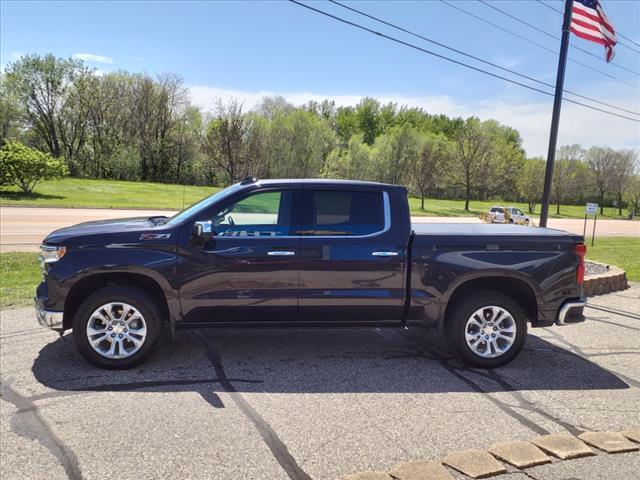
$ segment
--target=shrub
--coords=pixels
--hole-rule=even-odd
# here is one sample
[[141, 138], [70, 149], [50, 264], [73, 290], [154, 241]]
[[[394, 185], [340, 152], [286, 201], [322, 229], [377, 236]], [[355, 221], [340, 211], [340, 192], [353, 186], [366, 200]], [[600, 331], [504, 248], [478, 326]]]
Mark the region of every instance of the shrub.
[[27, 147], [19, 142], [9, 141], [0, 149], [0, 178], [3, 185], [17, 185], [24, 193], [31, 193], [39, 181], [62, 177], [68, 174], [68, 169], [62, 160], [54, 158], [49, 155], [38, 150]]

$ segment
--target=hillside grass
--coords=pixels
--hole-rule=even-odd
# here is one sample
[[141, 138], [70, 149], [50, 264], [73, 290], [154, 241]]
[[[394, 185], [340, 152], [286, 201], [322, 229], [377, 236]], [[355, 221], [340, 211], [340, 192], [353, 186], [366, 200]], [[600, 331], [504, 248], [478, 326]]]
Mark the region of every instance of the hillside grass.
[[[13, 186], [0, 190], [0, 206], [37, 206], [48, 207], [149, 209], [154, 210], [180, 210], [221, 189], [215, 187], [189, 186], [144, 182], [67, 178], [60, 180], [47, 181], [38, 184], [33, 194], [29, 195], [23, 193]], [[495, 205], [514, 206], [528, 214], [527, 204], [497, 200], [487, 201], [471, 200], [469, 212], [464, 210], [464, 200], [425, 199], [425, 210], [420, 210], [420, 198], [411, 197], [410, 201], [411, 213], [415, 216], [442, 216], [446, 217], [467, 216], [477, 217]], [[551, 204], [550, 213], [551, 218], [584, 218], [584, 205], [566, 205], [561, 207], [561, 215], [556, 215], [556, 206]], [[626, 212], [623, 208], [623, 216], [617, 216], [617, 209], [605, 208], [604, 218], [626, 219]], [[529, 216], [537, 217], [537, 213]]]
[[19, 205], [25, 206], [88, 208], [92, 207], [107, 208], [168, 210], [180, 210], [221, 189], [213, 187], [191, 186], [145, 182], [68, 178], [60, 180], [55, 180], [43, 182], [37, 185], [33, 194], [29, 195], [23, 193], [16, 188], [3, 188], [0, 192], [0, 205], [5, 206]]
[[[0, 308], [5, 308], [31, 305], [36, 286], [40, 281], [42, 275], [38, 264], [37, 253], [27, 252], [9, 252], [0, 254]], [[640, 281], [640, 238], [632, 237], [598, 237], [594, 247], [587, 243], [588, 247], [587, 260], [594, 260], [623, 268], [627, 272], [627, 276], [630, 281]]]

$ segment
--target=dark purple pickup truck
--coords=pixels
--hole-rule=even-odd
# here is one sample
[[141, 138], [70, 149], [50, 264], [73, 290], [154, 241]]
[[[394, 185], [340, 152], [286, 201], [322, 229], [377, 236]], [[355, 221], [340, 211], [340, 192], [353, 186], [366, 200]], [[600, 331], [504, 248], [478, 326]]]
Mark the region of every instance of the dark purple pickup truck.
[[402, 327], [416, 325], [438, 326], [447, 335], [454, 349], [469, 364], [489, 368], [506, 364], [518, 354], [524, 343], [529, 322], [533, 328], [582, 322], [584, 302], [582, 290], [585, 248], [582, 237], [557, 230], [510, 225], [440, 224], [411, 224], [405, 187], [368, 182], [323, 180], [257, 180], [249, 178], [217, 193], [170, 218], [162, 217], [138, 218], [86, 223], [52, 232], [40, 248], [44, 277], [35, 297], [39, 323], [62, 332], [71, 328], [79, 351], [91, 362], [103, 368], [129, 368], [145, 360], [155, 349], [165, 324], [174, 335], [177, 329], [204, 327]]

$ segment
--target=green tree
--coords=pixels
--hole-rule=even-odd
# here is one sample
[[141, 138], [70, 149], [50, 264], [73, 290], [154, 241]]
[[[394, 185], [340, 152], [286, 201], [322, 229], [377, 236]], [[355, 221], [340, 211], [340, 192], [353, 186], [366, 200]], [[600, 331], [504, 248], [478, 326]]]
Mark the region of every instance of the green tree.
[[556, 204], [556, 212], [559, 216], [561, 204], [566, 194], [575, 190], [579, 178], [578, 173], [578, 165], [582, 160], [584, 156], [584, 151], [578, 144], [561, 146], [556, 153], [556, 161], [554, 164], [554, 170], [552, 182], [552, 191], [554, 200]]
[[22, 112], [18, 101], [15, 95], [8, 87], [5, 73], [0, 73], [0, 147], [4, 144], [7, 139], [18, 137], [18, 129], [21, 119]]
[[411, 183], [418, 189], [421, 199], [421, 210], [424, 210], [424, 198], [429, 188], [436, 187], [443, 177], [446, 166], [450, 161], [452, 150], [451, 142], [442, 134], [427, 133], [421, 137], [421, 147], [419, 153], [411, 164]]
[[618, 215], [622, 215], [624, 195], [631, 182], [638, 164], [638, 155], [637, 151], [629, 149], [615, 151], [614, 160], [615, 169], [611, 181], [611, 188], [616, 197], [618, 209]]
[[233, 183], [250, 174], [245, 153], [246, 149], [246, 138], [249, 127], [247, 120], [242, 111], [242, 106], [237, 100], [232, 100], [225, 104], [222, 100], [218, 100], [216, 111], [216, 117], [208, 124], [204, 138], [203, 149], [215, 166], [225, 172], [227, 181]]
[[416, 130], [409, 126], [397, 126], [387, 133], [379, 136], [374, 145], [375, 150], [374, 157], [376, 160], [377, 176], [377, 180], [394, 184], [404, 183], [408, 178], [408, 171], [410, 167], [416, 160], [420, 154], [420, 135]]
[[616, 153], [612, 148], [595, 146], [589, 149], [586, 154], [586, 158], [593, 184], [597, 192], [600, 208], [600, 214], [604, 214], [604, 205], [607, 195], [611, 193], [617, 166], [615, 161]]
[[0, 150], [0, 171], [2, 171], [2, 176], [1, 180], [3, 184], [13, 184], [17, 186], [25, 193], [31, 193], [38, 182], [64, 176], [68, 174], [68, 169], [62, 160], [53, 158], [48, 154], [26, 146], [18, 142], [12, 141], [8, 141]]
[[380, 132], [380, 128], [381, 128], [379, 116], [380, 108], [380, 102], [377, 100], [369, 97], [365, 97], [359, 102], [355, 109], [355, 113], [357, 120], [358, 131], [363, 134], [364, 142], [371, 146]]
[[9, 90], [19, 101], [23, 105], [26, 117], [36, 135], [46, 146], [53, 157], [62, 157], [64, 147], [61, 137], [61, 114], [65, 106], [69, 90], [77, 77], [86, 75], [86, 69], [81, 62], [71, 59], [56, 58], [52, 53], [44, 56], [36, 55], [28, 55], [15, 62], [8, 65], [6, 72], [6, 78]]
[[516, 185], [517, 179], [524, 164], [525, 155], [521, 145], [522, 141], [518, 132], [493, 120], [482, 121], [482, 128], [488, 137], [492, 152], [486, 165], [479, 173], [477, 191], [481, 198], [492, 197], [515, 198], [518, 193]]
[[326, 178], [337, 178], [348, 179], [369, 180], [374, 178], [372, 170], [373, 165], [372, 148], [363, 142], [363, 136], [361, 134], [352, 136], [346, 149], [334, 149], [330, 154], [325, 165], [322, 176]]
[[635, 174], [631, 179], [625, 195], [627, 201], [629, 213], [633, 216], [637, 216], [640, 215], [640, 174]]
[[358, 133], [358, 120], [355, 112], [352, 107], [341, 107], [337, 110], [335, 123], [336, 125], [336, 134], [343, 145], [346, 145], [353, 136]]
[[485, 127], [477, 118], [472, 117], [466, 120], [464, 124], [455, 135], [455, 154], [451, 163], [450, 176], [453, 183], [462, 187], [464, 192], [465, 205], [464, 210], [469, 212], [469, 203], [473, 195], [479, 188], [479, 184], [485, 179], [491, 180], [493, 173], [493, 147], [490, 136]]
[[528, 205], [529, 213], [534, 213], [536, 204], [541, 201], [544, 181], [545, 166], [546, 162], [540, 158], [534, 158], [525, 160], [523, 167], [518, 176], [516, 184], [519, 194], [524, 198]]

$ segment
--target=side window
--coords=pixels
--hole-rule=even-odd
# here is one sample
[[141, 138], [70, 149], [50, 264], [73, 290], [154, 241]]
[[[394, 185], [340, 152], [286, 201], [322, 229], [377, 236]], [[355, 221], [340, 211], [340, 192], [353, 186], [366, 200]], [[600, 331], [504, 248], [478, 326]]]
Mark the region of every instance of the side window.
[[257, 237], [272, 236], [290, 236], [290, 222], [293, 191], [271, 191], [255, 193], [247, 196], [216, 213], [212, 219], [215, 236]]
[[302, 235], [327, 236], [343, 236], [366, 235], [384, 230], [384, 210], [381, 192], [329, 190], [313, 190], [308, 193], [304, 224], [302, 228]]

